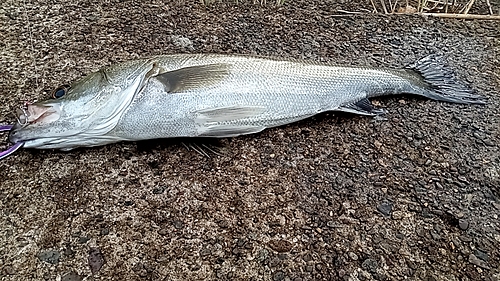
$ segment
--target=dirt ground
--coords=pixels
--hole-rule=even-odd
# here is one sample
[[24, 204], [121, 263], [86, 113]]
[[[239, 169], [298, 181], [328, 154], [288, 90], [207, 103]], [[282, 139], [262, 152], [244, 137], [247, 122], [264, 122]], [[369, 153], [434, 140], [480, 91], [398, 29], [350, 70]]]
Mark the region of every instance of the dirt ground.
[[[204, 157], [183, 147], [178, 140], [123, 143], [69, 152], [22, 150], [0, 163], [0, 280], [443, 280], [500, 280], [500, 156], [499, 149], [500, 22], [448, 20], [408, 15], [361, 15], [341, 13], [337, 10], [365, 12], [372, 9], [369, 0], [355, 5], [345, 1], [289, 1], [282, 7], [219, 3], [204, 7], [197, 1], [130, 1], [124, 0], [78, 1], [4, 0], [0, 6], [0, 123], [14, 123], [11, 112], [25, 100], [46, 99], [52, 89], [112, 63], [151, 55], [184, 52], [256, 54], [329, 61], [343, 64], [401, 67], [429, 54], [441, 54], [460, 79], [468, 82], [489, 101], [486, 106], [469, 106], [443, 103], [407, 96], [380, 98], [373, 102], [389, 112], [381, 119], [329, 112], [285, 127], [266, 130], [259, 134], [216, 141], [225, 156]], [[486, 12], [484, 1], [477, 1], [474, 12]], [[491, 0], [494, 12], [500, 10], [500, 3]]]

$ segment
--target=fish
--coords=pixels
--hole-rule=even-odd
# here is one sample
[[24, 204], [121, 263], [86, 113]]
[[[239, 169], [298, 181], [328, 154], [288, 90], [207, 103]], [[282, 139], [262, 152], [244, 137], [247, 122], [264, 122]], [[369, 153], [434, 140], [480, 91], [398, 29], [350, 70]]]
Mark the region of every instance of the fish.
[[431, 55], [402, 68], [352, 67], [306, 60], [238, 55], [206, 54], [172, 54], [128, 61], [104, 67], [71, 84], [57, 88], [50, 99], [21, 106], [17, 115], [17, 122], [9, 133], [9, 141], [13, 144], [23, 144], [24, 148], [69, 150], [81, 147], [90, 147], [125, 141], [136, 141], [152, 139], [186, 137], [207, 137], [224, 138], [257, 133], [267, 129], [302, 120], [326, 111], [338, 111], [370, 116], [384, 114], [383, 110], [374, 107], [369, 99], [374, 97], [403, 94], [420, 95], [434, 100], [464, 104], [485, 104], [485, 100], [468, 85], [456, 79], [452, 71], [442, 64], [440, 57]]

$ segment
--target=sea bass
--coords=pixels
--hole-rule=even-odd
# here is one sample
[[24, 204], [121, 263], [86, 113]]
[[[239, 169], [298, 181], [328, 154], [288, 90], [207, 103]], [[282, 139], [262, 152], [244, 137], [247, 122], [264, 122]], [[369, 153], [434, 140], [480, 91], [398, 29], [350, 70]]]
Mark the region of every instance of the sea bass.
[[484, 104], [483, 99], [472, 91], [469, 87], [453, 78], [451, 72], [441, 66], [433, 56], [427, 57], [407, 67], [399, 69], [339, 66], [331, 64], [307, 61], [232, 55], [196, 54], [175, 54], [130, 61], [106, 67], [75, 82], [71, 85], [58, 88], [51, 99], [22, 106], [16, 124], [9, 134], [9, 141], [15, 144], [23, 143], [25, 148], [70, 150], [79, 147], [98, 146], [116, 142], [179, 137], [231, 137], [259, 132], [265, 129], [298, 121], [326, 111], [341, 111], [372, 116], [384, 112], [373, 107], [368, 98], [387, 95], [404, 94], [415, 94], [442, 101], [467, 104]]

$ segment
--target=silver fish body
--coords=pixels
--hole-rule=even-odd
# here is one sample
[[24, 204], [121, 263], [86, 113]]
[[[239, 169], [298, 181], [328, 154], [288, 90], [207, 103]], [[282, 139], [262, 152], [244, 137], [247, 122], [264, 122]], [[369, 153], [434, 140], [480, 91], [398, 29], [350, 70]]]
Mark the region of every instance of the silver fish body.
[[431, 57], [422, 60], [407, 68], [397, 69], [340, 66], [297, 60], [284, 60], [244, 56], [179, 54], [162, 56], [122, 63], [104, 68], [71, 85], [63, 97], [27, 106], [19, 118], [26, 122], [20, 122], [10, 134], [10, 142], [24, 142], [27, 148], [56, 148], [67, 150], [83, 146], [96, 146], [114, 142], [177, 137], [229, 137], [260, 132], [265, 129], [301, 120], [325, 111], [343, 111], [367, 115], [381, 114], [367, 100], [371, 97], [406, 93], [426, 96], [433, 99], [461, 103], [484, 103], [469, 88], [457, 81]]

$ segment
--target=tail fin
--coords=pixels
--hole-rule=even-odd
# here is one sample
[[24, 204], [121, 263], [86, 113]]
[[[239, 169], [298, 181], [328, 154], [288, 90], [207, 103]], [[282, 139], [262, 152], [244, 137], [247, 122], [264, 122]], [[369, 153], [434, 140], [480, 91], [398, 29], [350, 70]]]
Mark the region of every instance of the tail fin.
[[415, 63], [408, 66], [407, 68], [416, 72], [421, 76], [428, 86], [425, 92], [421, 94], [432, 99], [455, 103], [470, 104], [486, 104], [485, 100], [466, 84], [462, 83], [455, 78], [451, 70], [448, 69], [439, 63], [440, 59], [438, 56], [431, 55], [419, 60]]

